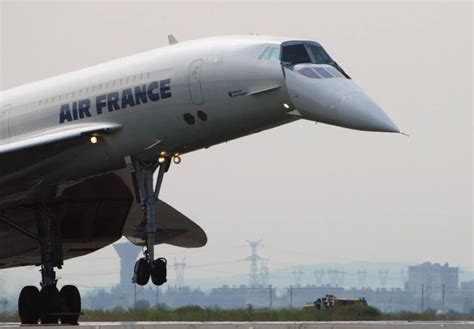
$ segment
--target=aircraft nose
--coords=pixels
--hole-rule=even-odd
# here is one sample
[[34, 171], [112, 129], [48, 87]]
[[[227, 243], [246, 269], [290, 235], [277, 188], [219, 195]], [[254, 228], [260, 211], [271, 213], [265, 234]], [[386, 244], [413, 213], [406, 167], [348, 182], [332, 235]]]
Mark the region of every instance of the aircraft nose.
[[343, 96], [335, 106], [339, 123], [343, 126], [354, 129], [370, 131], [389, 132], [399, 133], [400, 130], [381, 108], [369, 97], [363, 92], [354, 92], [344, 96]]

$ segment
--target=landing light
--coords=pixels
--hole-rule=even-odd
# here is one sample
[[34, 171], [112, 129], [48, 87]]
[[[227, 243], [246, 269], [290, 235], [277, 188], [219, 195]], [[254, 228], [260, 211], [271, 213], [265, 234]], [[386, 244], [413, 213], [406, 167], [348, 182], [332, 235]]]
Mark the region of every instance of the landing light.
[[179, 155], [175, 155], [174, 157], [173, 155], [173, 161], [175, 164], [179, 164], [181, 163], [181, 159]]
[[290, 107], [290, 105], [286, 103], [283, 103], [283, 107], [286, 109], [289, 109]]
[[166, 161], [166, 158], [162, 156], [161, 155], [158, 159], [158, 161], [161, 165], [162, 164]]
[[98, 138], [96, 136], [92, 136], [90, 137], [90, 141], [92, 144], [96, 144], [98, 142]]

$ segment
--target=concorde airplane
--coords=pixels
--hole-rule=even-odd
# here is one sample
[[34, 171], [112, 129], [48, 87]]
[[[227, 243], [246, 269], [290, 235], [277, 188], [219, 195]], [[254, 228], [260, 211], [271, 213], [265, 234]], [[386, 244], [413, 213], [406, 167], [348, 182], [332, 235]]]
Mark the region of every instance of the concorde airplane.
[[[166, 282], [166, 259], [154, 257], [154, 245], [164, 243], [187, 248], [203, 247], [208, 241], [204, 231], [184, 215], [158, 198], [164, 175], [172, 164], [179, 164], [184, 154], [301, 119], [358, 130], [400, 133], [399, 129], [317, 42], [290, 38], [249, 35], [216, 37], [178, 43], [172, 35], [168, 46], [4, 91], [0, 95], [0, 268], [34, 265], [40, 267], [41, 276], [40, 289], [34, 286], [24, 286], [19, 297], [19, 315], [23, 324], [77, 323], [81, 309], [80, 293], [75, 286], [67, 285], [59, 290], [55, 270], [62, 268], [64, 260], [94, 252], [125, 236], [134, 244], [143, 246], [143, 257], [136, 262], [133, 282], [143, 286], [151, 280], [156, 286]], [[157, 170], [157, 180], [152, 179]]]

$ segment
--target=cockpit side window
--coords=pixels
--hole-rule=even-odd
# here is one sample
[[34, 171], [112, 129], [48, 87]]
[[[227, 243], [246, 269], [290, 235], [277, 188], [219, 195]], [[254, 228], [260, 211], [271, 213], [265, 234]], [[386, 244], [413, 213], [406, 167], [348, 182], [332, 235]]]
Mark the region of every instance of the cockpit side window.
[[273, 49], [272, 47], [269, 55], [269, 59], [279, 60], [280, 54], [280, 47], [273, 47]]
[[311, 59], [304, 44], [296, 44], [294, 45], [290, 45], [283, 47], [282, 51], [281, 60], [283, 62], [294, 64], [303, 63], [310, 63]]
[[265, 48], [261, 55], [257, 58], [260, 60], [278, 60], [279, 58], [280, 51], [280, 47], [268, 47], [266, 48]]
[[258, 58], [260, 60], [266, 60], [268, 55], [269, 54], [271, 49], [270, 47], [266, 47], [264, 51], [262, 53]]

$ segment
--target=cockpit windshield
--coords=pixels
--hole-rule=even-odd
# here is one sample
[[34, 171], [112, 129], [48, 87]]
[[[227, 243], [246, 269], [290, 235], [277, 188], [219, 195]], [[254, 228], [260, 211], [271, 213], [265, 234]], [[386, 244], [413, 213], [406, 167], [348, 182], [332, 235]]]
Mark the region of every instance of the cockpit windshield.
[[335, 68], [347, 78], [350, 79], [350, 78], [342, 69], [329, 55], [320, 44], [310, 41], [287, 41], [282, 44], [281, 49], [281, 63], [285, 66], [292, 66], [303, 63], [324, 64], [333, 66]]
[[331, 65], [332, 62], [334, 62], [331, 58], [323, 48], [322, 46], [313, 44], [309, 44], [308, 46], [311, 54], [312, 54], [316, 64], [327, 64]]
[[289, 45], [285, 47], [283, 47], [283, 51], [281, 57], [282, 62], [286, 62], [294, 64], [303, 63], [311, 63], [312, 61], [308, 53], [305, 45], [303, 44], [297, 44], [295, 45]]

